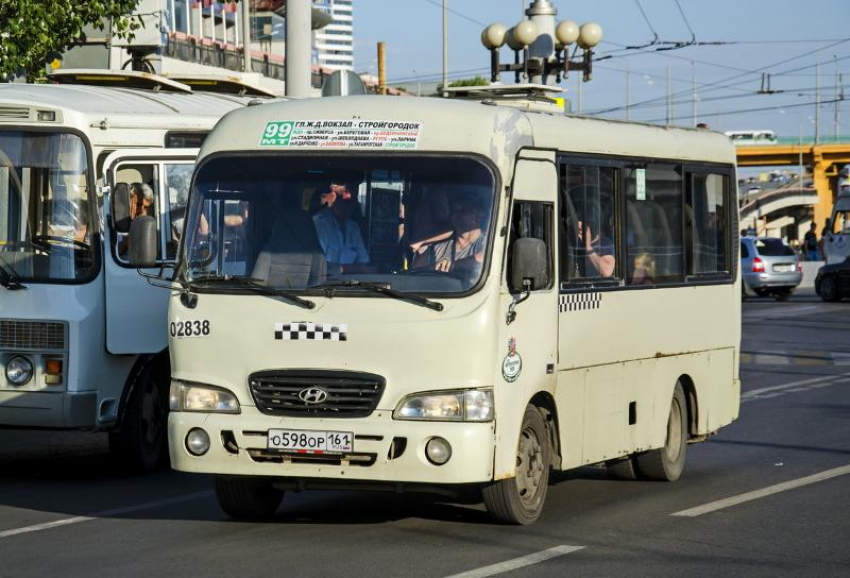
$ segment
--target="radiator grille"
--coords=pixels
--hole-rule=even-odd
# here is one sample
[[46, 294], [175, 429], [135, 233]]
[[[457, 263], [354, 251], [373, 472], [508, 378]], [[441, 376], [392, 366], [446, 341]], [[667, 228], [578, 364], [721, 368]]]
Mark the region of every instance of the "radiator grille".
[[62, 350], [66, 349], [65, 340], [65, 324], [60, 322], [20, 321], [0, 320], [0, 348], [18, 350]]
[[[377, 406], [385, 386], [385, 379], [376, 375], [356, 372], [330, 371], [266, 371], [253, 374], [249, 379], [250, 390], [258, 409], [265, 414], [308, 417], [365, 417], [371, 414]], [[305, 395], [309, 391], [314, 395]], [[318, 389], [322, 392], [316, 395]]]
[[0, 119], [6, 119], [25, 120], [29, 119], [30, 112], [28, 107], [0, 106]]

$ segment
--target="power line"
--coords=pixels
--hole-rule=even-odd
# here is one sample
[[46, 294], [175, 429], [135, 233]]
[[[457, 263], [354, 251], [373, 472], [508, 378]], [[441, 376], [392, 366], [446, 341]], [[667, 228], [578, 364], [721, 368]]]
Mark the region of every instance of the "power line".
[[[447, 11], [465, 20], [483, 27], [487, 26], [486, 24], [476, 19], [451, 8], [447, 8]], [[443, 7], [442, 2], [437, 2], [436, 0], [423, 0], [430, 4], [439, 7], [442, 11]]]
[[[767, 107], [744, 109], [712, 113], [720, 116], [728, 116], [756, 112], [761, 112], [808, 106], [812, 106], [816, 103], [813, 101], [808, 101], [810, 102], [785, 105], [780, 105]], [[644, 121], [642, 122], [657, 123], [666, 121], [666, 118], [662, 118]], [[839, 101], [841, 99], [833, 99], [835, 100], [824, 101], [820, 101], [820, 105], [832, 104]], [[690, 119], [690, 115], [675, 117], [670, 120], [675, 120]]]

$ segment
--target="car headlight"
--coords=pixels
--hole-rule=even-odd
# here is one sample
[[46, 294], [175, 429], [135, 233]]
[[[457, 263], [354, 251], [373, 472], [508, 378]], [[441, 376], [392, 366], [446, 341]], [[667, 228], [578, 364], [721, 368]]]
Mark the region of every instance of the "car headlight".
[[240, 406], [236, 397], [232, 392], [213, 386], [176, 381], [172, 381], [170, 391], [170, 411], [189, 411], [219, 413], [240, 413]]
[[28, 358], [21, 356], [17, 356], [10, 359], [6, 365], [5, 372], [6, 378], [12, 385], [21, 386], [27, 383], [32, 378], [34, 370], [32, 362]]
[[393, 418], [400, 420], [428, 420], [485, 422], [493, 419], [494, 412], [492, 390], [469, 390], [465, 391], [434, 392], [410, 395], [402, 401], [393, 413]]

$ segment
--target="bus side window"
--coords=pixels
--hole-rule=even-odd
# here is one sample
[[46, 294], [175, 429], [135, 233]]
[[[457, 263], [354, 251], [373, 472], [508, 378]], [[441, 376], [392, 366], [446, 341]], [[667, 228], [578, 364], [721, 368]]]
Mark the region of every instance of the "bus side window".
[[[130, 225], [135, 218], [142, 215], [154, 217], [157, 221], [157, 228], [158, 240], [161, 225], [160, 218], [163, 209], [159, 205], [159, 166], [155, 164], [121, 164], [116, 170], [115, 179], [115, 190], [113, 194], [112, 208], [113, 222], [113, 242], [117, 259], [123, 265], [129, 264], [129, 233]], [[162, 247], [158, 244], [157, 253], [159, 259], [162, 254]]]
[[168, 217], [163, 224], [166, 228], [166, 259], [173, 261], [176, 257], [177, 247], [184, 228], [186, 207], [188, 199], [190, 183], [194, 165], [189, 163], [164, 164], [164, 174], [166, 197], [168, 204]]
[[567, 283], [575, 281], [582, 282], [617, 279], [615, 232], [617, 228], [615, 193], [615, 169], [610, 167], [561, 165], [561, 200], [559, 220], [560, 242], [560, 264], [562, 281]]
[[687, 273], [691, 275], [726, 273], [730, 271], [729, 249], [730, 245], [729, 205], [726, 193], [726, 176], [717, 174], [687, 174], [685, 208]]
[[683, 192], [681, 170], [677, 166], [650, 165], [646, 168], [627, 168], [625, 174], [626, 222], [626, 280], [628, 285], [637, 286], [682, 282], [684, 272], [683, 217]]
[[[536, 238], [544, 241], [547, 247], [548, 261], [547, 275], [549, 280], [549, 287], [551, 287], [553, 279], [552, 271], [553, 239], [552, 218], [554, 211], [551, 203], [516, 201], [514, 205], [511, 221], [510, 239], [511, 247], [516, 239], [527, 238]], [[512, 271], [512, 262], [513, 256], [509, 247], [507, 271]]]

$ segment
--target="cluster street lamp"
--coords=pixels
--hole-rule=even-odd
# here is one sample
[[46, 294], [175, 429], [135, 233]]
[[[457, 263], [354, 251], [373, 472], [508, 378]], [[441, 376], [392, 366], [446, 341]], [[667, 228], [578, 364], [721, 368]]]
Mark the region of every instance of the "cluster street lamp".
[[[591, 81], [593, 48], [602, 40], [602, 29], [596, 22], [588, 22], [580, 26], [572, 20], [565, 20], [555, 25], [557, 10], [549, 0], [535, 0], [525, 14], [530, 18], [521, 21], [509, 29], [501, 23], [493, 23], [485, 28], [481, 36], [482, 43], [491, 53], [491, 82], [499, 83], [502, 72], [515, 72], [515, 82], [531, 82], [536, 84], [553, 85], [568, 77], [570, 70], [583, 71], [583, 81]], [[514, 63], [502, 64], [500, 58], [500, 49], [506, 44], [514, 53]], [[580, 47], [583, 53], [575, 60]], [[570, 48], [575, 45], [571, 56]]]

